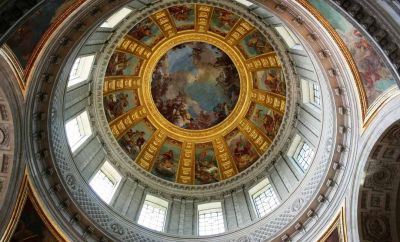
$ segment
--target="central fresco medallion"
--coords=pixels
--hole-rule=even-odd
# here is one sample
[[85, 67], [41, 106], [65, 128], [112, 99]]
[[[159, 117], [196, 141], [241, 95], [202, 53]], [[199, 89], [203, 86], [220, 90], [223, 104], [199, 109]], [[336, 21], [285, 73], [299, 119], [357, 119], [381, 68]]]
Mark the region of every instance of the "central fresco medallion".
[[188, 185], [202, 185], [219, 182], [235, 176], [249, 168], [268, 150], [279, 131], [286, 109], [286, 84], [279, 58], [264, 34], [249, 21], [228, 10], [204, 4], [185, 4], [168, 7], [155, 12], [132, 27], [118, 43], [108, 62], [103, 85], [103, 103], [105, 118], [115, 139], [124, 152], [121, 158], [135, 168], [150, 173], [161, 182], [165, 181]]
[[162, 57], [157, 64], [152, 76], [151, 91], [153, 99], [160, 113], [170, 122], [181, 128], [196, 130], [206, 129], [218, 124], [222, 121], [230, 114], [238, 100], [240, 91], [240, 86], [239, 75], [230, 57], [218, 48], [211, 44], [200, 42], [190, 42], [176, 45]]

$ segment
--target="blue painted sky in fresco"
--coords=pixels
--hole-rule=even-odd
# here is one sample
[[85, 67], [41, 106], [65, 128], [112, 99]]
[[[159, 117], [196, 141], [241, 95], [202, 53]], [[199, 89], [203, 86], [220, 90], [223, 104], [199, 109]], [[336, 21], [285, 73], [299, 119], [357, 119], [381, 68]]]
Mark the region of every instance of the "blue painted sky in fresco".
[[[203, 110], [211, 112], [214, 108], [216, 104], [225, 102], [229, 103], [228, 96], [224, 95], [224, 90], [218, 86], [214, 85], [216, 84], [215, 80], [200, 80], [185, 84], [184, 92], [199, 104]], [[198, 75], [199, 68], [193, 63], [192, 52], [194, 49], [187, 45], [183, 48], [167, 52], [168, 67], [168, 71], [170, 74], [180, 72], [186, 72], [190, 73], [194, 76]], [[221, 56], [221, 53], [207, 45], [207, 48], [211, 50], [215, 55], [217, 57]], [[192, 116], [197, 116], [194, 110], [188, 109]]]

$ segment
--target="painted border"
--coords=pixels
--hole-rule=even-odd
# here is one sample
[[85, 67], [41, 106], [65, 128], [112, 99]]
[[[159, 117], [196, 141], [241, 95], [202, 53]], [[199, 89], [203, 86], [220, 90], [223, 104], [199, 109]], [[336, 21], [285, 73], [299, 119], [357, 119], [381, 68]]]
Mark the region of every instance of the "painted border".
[[[400, 94], [397, 87], [388, 89], [388, 90], [380, 95], [373, 103], [369, 104], [366, 95], [362, 80], [355, 61], [352, 56], [352, 55], [343, 40], [333, 27], [321, 13], [313, 6], [306, 0], [296, 0], [297, 2], [314, 16], [322, 25], [329, 33], [340, 49], [346, 60], [350, 68], [354, 78], [356, 82], [356, 86], [360, 97], [361, 110], [362, 120], [362, 130], [364, 131], [370, 125], [371, 121], [375, 118], [382, 107], [392, 98]], [[375, 46], [377, 44], [371, 43]], [[368, 42], [372, 42], [369, 39]]]
[[344, 206], [343, 206], [333, 222], [329, 227], [327, 231], [325, 231], [321, 238], [317, 241], [320, 242], [325, 242], [337, 227], [338, 230], [339, 236], [339, 241], [342, 242], [348, 242], [347, 235], [347, 229], [346, 231], [347, 226], [345, 216], [345, 210]]
[[309, 12], [310, 12], [312, 16], [316, 18], [328, 32], [341, 50], [341, 51], [345, 58], [350, 68], [355, 80], [356, 80], [356, 84], [360, 98], [361, 110], [363, 121], [365, 121], [366, 114], [368, 111], [368, 102], [366, 97], [366, 93], [363, 86], [360, 74], [357, 67], [355, 62], [349, 50], [340, 36], [333, 27], [319, 11], [306, 0], [296, 0], [297, 2]]

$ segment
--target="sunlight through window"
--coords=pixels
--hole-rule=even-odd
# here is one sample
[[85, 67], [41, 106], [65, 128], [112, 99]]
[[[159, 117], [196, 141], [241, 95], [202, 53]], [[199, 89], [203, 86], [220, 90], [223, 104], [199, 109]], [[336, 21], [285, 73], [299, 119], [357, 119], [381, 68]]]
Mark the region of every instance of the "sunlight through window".
[[222, 233], [225, 231], [221, 203], [219, 202], [216, 202], [212, 203], [202, 204], [198, 206], [199, 224], [199, 235], [210, 235], [215, 234]]
[[234, 0], [237, 2], [244, 5], [244, 6], [248, 7], [252, 5], [253, 3], [250, 2], [246, 0]]
[[274, 28], [277, 30], [277, 31], [281, 36], [286, 43], [290, 49], [296, 49], [301, 50], [303, 49], [298, 39], [292, 32], [292, 31], [287, 28], [283, 26], [278, 26]]
[[112, 15], [104, 22], [100, 26], [100, 27], [107, 28], [113, 28], [121, 22], [122, 20], [123, 19], [132, 12], [132, 10], [124, 7], [117, 12]]
[[163, 231], [164, 229], [165, 221], [167, 212], [168, 202], [164, 200], [151, 195], [147, 195], [141, 211], [138, 223], [150, 229], [158, 231]]
[[308, 144], [304, 142], [301, 146], [300, 150], [297, 155], [296, 158], [296, 160], [299, 165], [304, 171], [307, 170], [310, 164], [312, 158], [314, 154], [313, 150], [312, 150]]
[[88, 115], [86, 111], [85, 111], [78, 115], [74, 118], [66, 122], [65, 126], [65, 130], [67, 137], [68, 142], [72, 152], [73, 152], [89, 138], [92, 133], [91, 129]]
[[254, 207], [258, 216], [258, 217], [262, 217], [266, 215], [271, 212], [274, 208], [278, 206], [279, 202], [279, 200], [271, 184], [270, 184], [268, 179], [265, 179], [259, 183], [251, 189], [249, 191], [251, 197], [253, 201]]
[[95, 55], [90, 55], [86, 56], [81, 56], [76, 59], [74, 63], [70, 72], [68, 83], [67, 87], [70, 87], [79, 83], [87, 80], [91, 72], [92, 67], [94, 60]]
[[115, 168], [107, 161], [106, 161], [90, 182], [91, 187], [96, 193], [104, 202], [108, 203], [110, 202], [117, 187], [122, 178], [121, 176]]

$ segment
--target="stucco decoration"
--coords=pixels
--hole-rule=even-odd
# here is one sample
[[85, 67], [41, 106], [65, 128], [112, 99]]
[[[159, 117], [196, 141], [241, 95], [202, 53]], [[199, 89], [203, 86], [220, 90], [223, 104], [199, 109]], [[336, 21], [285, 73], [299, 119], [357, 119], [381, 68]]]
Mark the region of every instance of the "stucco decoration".
[[400, 124], [397, 123], [388, 129], [383, 136], [375, 145], [367, 161], [366, 166], [364, 182], [360, 189], [359, 206], [358, 212], [360, 227], [360, 238], [364, 241], [398, 241], [399, 237], [396, 224], [400, 221], [396, 217], [397, 212], [400, 208], [397, 200], [400, 184], [400, 179], [398, 175], [400, 170]]
[[267, 37], [248, 20], [226, 9], [205, 4], [178, 5], [157, 11], [137, 23], [122, 37], [116, 40], [117, 45], [108, 61], [103, 83], [103, 109], [114, 137], [130, 159], [129, 164], [135, 163], [143, 169], [164, 180], [189, 185], [201, 185], [215, 183], [233, 177], [251, 166], [269, 149], [278, 133], [286, 111], [286, 80], [279, 55], [275, 51]]
[[7, 192], [10, 180], [13, 166], [14, 148], [14, 134], [13, 119], [9, 104], [3, 90], [0, 87], [0, 208], [1, 208], [5, 199]]

